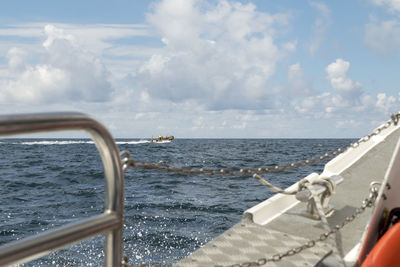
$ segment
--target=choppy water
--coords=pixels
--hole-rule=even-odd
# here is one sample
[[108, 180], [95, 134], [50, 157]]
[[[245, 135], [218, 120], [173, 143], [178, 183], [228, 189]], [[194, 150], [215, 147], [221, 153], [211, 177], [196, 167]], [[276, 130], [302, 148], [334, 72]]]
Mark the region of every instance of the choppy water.
[[[172, 173], [161, 173], [149, 170], [129, 170], [125, 176], [125, 209], [124, 252], [129, 258], [130, 263], [170, 264], [187, 255], [226, 230], [239, 221], [244, 211], [272, 195], [269, 190], [250, 177], [209, 177], [198, 175], [188, 176]], [[83, 139], [2, 139], [0, 145], [0, 245], [85, 217], [101, 213], [103, 209], [104, 199], [104, 181], [101, 161], [93, 142]], [[281, 165], [311, 158], [350, 144], [352, 140], [348, 139], [177, 139], [172, 142], [162, 143], [150, 143], [138, 140], [117, 140], [119, 150], [129, 150], [133, 157], [150, 162], [164, 162], [174, 166], [190, 166], [196, 168], [251, 168], [265, 166]], [[103, 262], [103, 237], [97, 237], [23, 265], [26, 266], [101, 266]], [[269, 174], [267, 178], [279, 187], [286, 187], [312, 172], [322, 172], [323, 164], [317, 164], [299, 169], [278, 173]]]

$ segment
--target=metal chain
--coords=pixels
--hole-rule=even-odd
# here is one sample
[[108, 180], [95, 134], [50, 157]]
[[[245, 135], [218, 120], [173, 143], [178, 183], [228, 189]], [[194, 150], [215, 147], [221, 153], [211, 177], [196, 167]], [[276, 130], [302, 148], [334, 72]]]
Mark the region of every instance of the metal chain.
[[370, 134], [367, 135], [345, 148], [340, 148], [335, 151], [327, 153], [319, 157], [308, 160], [301, 161], [287, 165], [279, 165], [271, 167], [249, 168], [243, 168], [239, 170], [229, 169], [227, 168], [218, 170], [214, 169], [206, 169], [204, 168], [196, 169], [189, 167], [173, 167], [165, 163], [150, 163], [133, 158], [128, 151], [122, 151], [121, 154], [123, 169], [125, 171], [130, 168], [135, 169], [151, 169], [162, 172], [171, 172], [186, 175], [201, 175], [212, 176], [216, 175], [231, 176], [237, 175], [242, 176], [250, 176], [256, 174], [262, 174], [282, 172], [288, 170], [296, 169], [302, 167], [307, 166], [321, 162], [327, 159], [332, 158], [349, 149], [358, 147], [361, 143], [366, 142], [383, 131], [391, 126], [392, 124], [396, 126], [400, 118], [400, 111], [396, 114], [391, 115], [391, 119], [376, 129]]
[[131, 265], [129, 263], [129, 259], [127, 255], [123, 255], [121, 265], [121, 267], [131, 267]]
[[181, 174], [186, 175], [203, 175], [212, 176], [216, 175], [231, 176], [235, 175], [246, 176], [250, 176], [256, 174], [276, 173], [294, 169], [318, 163], [323, 161], [329, 158], [333, 158], [344, 151], [341, 147], [338, 150], [333, 152], [327, 153], [319, 157], [308, 160], [296, 162], [289, 165], [284, 165], [271, 167], [249, 168], [243, 168], [239, 170], [229, 169], [226, 168], [218, 170], [214, 169], [208, 169], [204, 168], [196, 169], [189, 167], [173, 167], [167, 164], [163, 163], [150, 163], [133, 158], [128, 151], [121, 152], [121, 154], [123, 169], [125, 171], [130, 168], [135, 169], [151, 169], [156, 170], [162, 172], [172, 172]]
[[[382, 131], [388, 128], [393, 124], [396, 127], [400, 119], [400, 112], [391, 115], [391, 119], [379, 127], [375, 129], [372, 133], [365, 136], [349, 146], [354, 148], [358, 147], [361, 143], [369, 141], [371, 138], [372, 137], [380, 134], [381, 132]], [[349, 148], [348, 146], [347, 150]]]
[[[330, 230], [321, 234], [318, 238], [312, 239], [301, 245], [297, 247], [290, 249], [283, 253], [279, 253], [272, 256], [268, 258], [260, 258], [255, 261], [250, 262], [246, 262], [230, 265], [225, 267], [239, 267], [258, 266], [262, 266], [269, 262], [277, 262], [281, 260], [286, 257], [291, 256], [298, 254], [304, 250], [310, 248], [315, 247], [317, 243], [322, 242], [328, 239], [331, 235], [335, 234], [345, 226], [356, 219], [360, 215], [365, 211], [367, 207], [372, 207], [377, 197], [380, 183], [374, 182], [370, 186], [370, 192], [368, 197], [363, 201], [361, 206], [350, 216], [346, 217], [342, 223], [338, 224]], [[217, 265], [214, 267], [222, 267], [221, 265]]]

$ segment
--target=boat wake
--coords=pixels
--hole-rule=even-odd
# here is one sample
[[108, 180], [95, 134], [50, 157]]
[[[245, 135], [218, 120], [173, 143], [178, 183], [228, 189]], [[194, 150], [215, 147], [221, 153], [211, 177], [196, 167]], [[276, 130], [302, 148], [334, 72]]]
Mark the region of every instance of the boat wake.
[[14, 142], [11, 144], [18, 145], [61, 145], [80, 144], [94, 144], [94, 142], [93, 141], [75, 140], [43, 140], [39, 141], [28, 141], [18, 142]]
[[[94, 142], [89, 140], [37, 140], [21, 141], [17, 141], [13, 140], [15, 141], [9, 143], [7, 142], [0, 142], [0, 144], [24, 145], [66, 145], [85, 144], [94, 144]], [[152, 143], [156, 144], [171, 143], [171, 140], [154, 141], [152, 142], [149, 140], [126, 140], [128, 141], [121, 140], [117, 140], [115, 143], [118, 145], [132, 145], [145, 144]]]
[[140, 140], [138, 141], [116, 141], [116, 144], [134, 144], [132, 145], [139, 144], [143, 144], [152, 143], [156, 144], [171, 143], [171, 140], [154, 141], [148, 140]]

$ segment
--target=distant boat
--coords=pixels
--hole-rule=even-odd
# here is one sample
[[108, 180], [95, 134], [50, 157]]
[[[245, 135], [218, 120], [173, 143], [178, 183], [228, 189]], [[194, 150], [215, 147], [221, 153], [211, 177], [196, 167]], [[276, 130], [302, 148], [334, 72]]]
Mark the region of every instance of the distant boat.
[[154, 138], [152, 137], [149, 142], [151, 143], [156, 142], [161, 142], [170, 141], [174, 140], [174, 136], [168, 136], [162, 137], [164, 136], [160, 136], [156, 139], [152, 139]]

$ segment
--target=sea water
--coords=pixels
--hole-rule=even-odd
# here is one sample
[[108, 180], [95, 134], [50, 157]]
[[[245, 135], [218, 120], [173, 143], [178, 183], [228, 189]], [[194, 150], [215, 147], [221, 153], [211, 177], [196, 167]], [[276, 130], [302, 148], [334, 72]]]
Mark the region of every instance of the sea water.
[[[272, 192], [250, 176], [238, 176], [224, 177], [219, 175], [209, 176], [159, 172], [152, 170], [137, 170], [129, 169], [125, 175], [124, 253], [128, 256], [130, 264], [146, 263], [151, 264], [171, 264], [186, 256], [240, 221], [244, 211], [271, 196]], [[0, 245], [16, 240], [84, 218], [102, 213], [104, 206], [104, 176], [100, 157], [93, 142], [86, 139], [0, 139]], [[313, 158], [349, 145], [354, 140], [348, 139], [177, 139], [171, 142], [159, 143], [152, 143], [142, 140], [123, 139], [117, 141], [119, 151], [128, 150], [134, 158], [152, 163], [165, 163], [175, 167], [185, 166], [195, 168], [231, 168], [237, 170], [241, 168], [254, 168], [288, 164]], [[25, 264], [22, 266], [102, 266], [104, 258], [103, 248], [104, 238], [99, 236]], [[314, 165], [278, 173], [271, 173], [263, 176], [269, 181], [279, 187], [285, 188], [312, 172], [322, 172], [324, 163], [319, 163]]]

